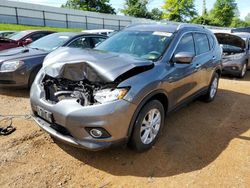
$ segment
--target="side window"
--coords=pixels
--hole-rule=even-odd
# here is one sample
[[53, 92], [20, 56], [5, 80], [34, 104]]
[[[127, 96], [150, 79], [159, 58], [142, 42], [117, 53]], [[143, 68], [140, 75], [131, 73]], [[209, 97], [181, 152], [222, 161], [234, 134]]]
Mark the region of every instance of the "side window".
[[35, 33], [37, 34], [33, 34], [29, 37], [27, 37], [32, 39], [32, 41], [35, 41], [49, 34], [47, 33]]
[[214, 48], [215, 43], [214, 39], [212, 35], [207, 35], [209, 40], [210, 48], [210, 50]]
[[199, 33], [195, 33], [194, 36], [195, 43], [196, 49], [196, 54], [198, 55], [208, 52], [210, 50], [209, 45], [208, 39], [206, 34]]
[[92, 45], [93, 43], [92, 47], [98, 46], [97, 45], [107, 39], [99, 37], [93, 37], [92, 40]]
[[89, 40], [89, 38], [87, 37], [81, 37], [76, 39], [68, 45], [68, 47], [77, 48], [90, 48], [91, 46]]
[[192, 34], [190, 33], [191, 34], [187, 34], [183, 36], [178, 45], [176, 49], [174, 54], [176, 54], [180, 52], [189, 52], [195, 54], [194, 42]]

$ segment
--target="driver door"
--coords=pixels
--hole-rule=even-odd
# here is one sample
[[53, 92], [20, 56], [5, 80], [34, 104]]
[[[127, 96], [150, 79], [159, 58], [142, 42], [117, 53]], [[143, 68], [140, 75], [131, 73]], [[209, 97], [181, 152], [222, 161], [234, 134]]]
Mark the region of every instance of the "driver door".
[[[175, 106], [179, 103], [180, 103], [195, 93], [198, 89], [199, 82], [196, 64], [195, 61], [195, 56], [193, 62], [185, 64], [176, 62], [174, 63], [172, 72], [169, 76], [170, 79], [168, 81], [171, 85], [172, 90], [171, 94], [173, 98], [173, 106]], [[173, 54], [172, 61], [175, 61], [174, 58], [175, 55], [180, 52], [187, 52], [191, 53], [195, 55], [195, 46], [194, 42], [193, 35], [192, 33], [187, 33], [182, 37], [180, 41], [177, 45], [177, 47]]]

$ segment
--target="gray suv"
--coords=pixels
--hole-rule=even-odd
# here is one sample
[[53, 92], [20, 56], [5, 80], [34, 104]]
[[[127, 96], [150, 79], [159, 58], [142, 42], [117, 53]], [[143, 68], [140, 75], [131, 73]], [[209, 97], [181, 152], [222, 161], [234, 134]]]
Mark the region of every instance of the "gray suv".
[[164, 125], [164, 121], [167, 114], [172, 111], [195, 98], [200, 97], [205, 101], [210, 102], [215, 98], [221, 73], [221, 61], [222, 51], [213, 33], [203, 27], [185, 24], [179, 25], [139, 24], [130, 26], [117, 33], [93, 49], [79, 49], [61, 48], [48, 55], [43, 63], [43, 67], [38, 74], [32, 86], [30, 96], [34, 118], [40, 127], [54, 137], [69, 144], [91, 150], [98, 150], [122, 143], [127, 143], [135, 149], [141, 151], [149, 149], [157, 140]]

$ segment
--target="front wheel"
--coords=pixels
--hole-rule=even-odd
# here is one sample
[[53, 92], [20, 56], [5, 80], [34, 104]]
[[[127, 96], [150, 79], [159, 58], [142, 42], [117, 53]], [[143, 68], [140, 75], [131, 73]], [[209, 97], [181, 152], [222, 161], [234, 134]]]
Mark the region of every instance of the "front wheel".
[[203, 99], [205, 102], [209, 102], [213, 101], [217, 93], [219, 82], [219, 77], [218, 73], [215, 73], [210, 84], [209, 88], [207, 92], [203, 97]]
[[164, 110], [162, 103], [157, 100], [153, 100], [149, 102], [148, 102], [141, 110], [135, 122], [134, 128], [130, 142], [130, 146], [134, 149], [140, 152], [150, 149], [154, 144], [159, 136], [159, 135], [164, 124], [165, 113]]

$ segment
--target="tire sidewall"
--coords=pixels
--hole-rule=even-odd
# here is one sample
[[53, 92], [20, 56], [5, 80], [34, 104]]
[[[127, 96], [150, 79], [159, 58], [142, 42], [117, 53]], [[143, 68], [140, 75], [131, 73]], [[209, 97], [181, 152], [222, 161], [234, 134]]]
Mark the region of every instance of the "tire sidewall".
[[[208, 97], [208, 100], [206, 101], [210, 101], [209, 102], [214, 100], [217, 94], [218, 90], [219, 81], [219, 77], [218, 73], [215, 73], [213, 76], [209, 86], [208, 95], [207, 93]], [[216, 92], [212, 98], [210, 94], [211, 91], [212, 85], [216, 77], [217, 79], [217, 85]]]
[[[130, 141], [130, 146], [134, 149], [140, 152], [150, 149], [155, 143], [158, 139], [160, 135], [165, 122], [165, 115], [164, 108], [162, 104], [162, 103], [157, 100], [154, 100], [150, 101], [143, 106], [138, 115], [135, 122], [132, 134]], [[159, 131], [155, 138], [152, 142], [148, 144], [144, 144], [141, 140], [141, 135], [140, 131], [142, 123], [143, 120], [147, 113], [154, 108], [158, 109], [161, 115], [161, 122]]]
[[[244, 78], [247, 72], [247, 65], [248, 67], [247, 63], [246, 63], [242, 65], [242, 68], [240, 74], [240, 78]], [[245, 66], [246, 66], [246, 70], [244, 74], [242, 75], [244, 67]]]

